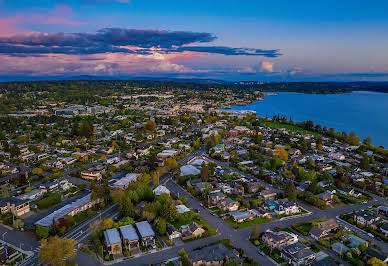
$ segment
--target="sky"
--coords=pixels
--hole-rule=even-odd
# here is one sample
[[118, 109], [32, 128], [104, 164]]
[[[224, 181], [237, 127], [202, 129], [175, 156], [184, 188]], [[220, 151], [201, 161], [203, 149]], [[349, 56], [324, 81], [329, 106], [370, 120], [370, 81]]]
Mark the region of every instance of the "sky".
[[42, 79], [74, 77], [83, 75], [115, 78], [148, 77], [194, 78], [232, 80], [297, 81], [347, 81], [351, 80], [388, 81], [388, 1], [384, 0], [315, 0], [279, 0], [275, 1], [247, 0], [80, 0], [0, 0], [0, 80]]

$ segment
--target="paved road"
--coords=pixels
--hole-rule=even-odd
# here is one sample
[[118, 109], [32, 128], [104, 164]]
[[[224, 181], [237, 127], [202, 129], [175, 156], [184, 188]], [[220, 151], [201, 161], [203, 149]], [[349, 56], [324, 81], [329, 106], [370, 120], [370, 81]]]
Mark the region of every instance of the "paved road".
[[231, 239], [231, 243], [235, 246], [243, 249], [248, 257], [251, 257], [262, 265], [273, 265], [273, 263], [266, 257], [259, 255], [257, 249], [249, 240], [250, 233], [252, 229], [250, 229], [249, 234], [241, 234], [239, 230], [236, 230], [231, 227], [220, 218], [211, 214], [207, 208], [202, 207], [201, 203], [196, 199], [189, 193], [177, 184], [172, 180], [169, 180], [166, 184], [167, 188], [175, 194], [177, 195], [184, 196], [188, 199], [186, 203], [193, 209], [198, 209], [202, 218], [207, 221], [210, 225], [220, 233], [220, 237], [227, 238]]

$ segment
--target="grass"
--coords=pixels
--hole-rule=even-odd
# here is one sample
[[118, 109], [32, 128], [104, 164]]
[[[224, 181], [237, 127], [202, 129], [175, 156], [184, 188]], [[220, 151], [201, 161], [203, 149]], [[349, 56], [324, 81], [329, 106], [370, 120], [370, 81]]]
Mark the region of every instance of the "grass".
[[324, 218], [322, 219], [314, 220], [306, 222], [300, 223], [296, 223], [292, 225], [292, 228], [296, 230], [298, 232], [305, 236], [307, 236], [308, 235], [310, 231], [313, 226], [313, 223], [322, 221], [327, 220]]
[[248, 220], [241, 223], [237, 223], [232, 219], [234, 218], [228, 218], [224, 220], [226, 223], [233, 227], [237, 229], [240, 229], [252, 226], [257, 224], [261, 224], [266, 223], [272, 221], [272, 219], [271, 218], [267, 218], [255, 217], [251, 220]]
[[277, 122], [265, 121], [261, 122], [261, 124], [268, 127], [277, 128], [282, 128], [293, 131], [298, 132], [304, 134], [310, 134], [316, 136], [318, 135], [318, 133], [311, 131], [306, 130], [297, 126], [290, 125]]

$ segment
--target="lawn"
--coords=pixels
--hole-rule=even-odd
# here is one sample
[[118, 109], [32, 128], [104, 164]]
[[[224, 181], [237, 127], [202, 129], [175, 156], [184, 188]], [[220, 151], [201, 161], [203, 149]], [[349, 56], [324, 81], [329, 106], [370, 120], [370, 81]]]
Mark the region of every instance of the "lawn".
[[268, 127], [277, 128], [282, 128], [293, 131], [298, 132], [304, 134], [310, 134], [316, 136], [318, 135], [318, 133], [306, 130], [297, 126], [290, 125], [277, 122], [265, 121], [260, 123]]
[[237, 229], [240, 229], [252, 226], [257, 224], [261, 224], [266, 223], [272, 221], [272, 219], [270, 218], [264, 218], [256, 217], [251, 220], [245, 221], [241, 223], [237, 223], [232, 219], [234, 218], [228, 218], [224, 220], [226, 223], [233, 227]]
[[314, 220], [306, 222], [300, 223], [296, 223], [292, 225], [292, 228], [299, 232], [300, 233], [306, 236], [308, 235], [310, 231], [313, 226], [313, 223], [322, 221], [327, 220], [324, 218], [322, 219]]

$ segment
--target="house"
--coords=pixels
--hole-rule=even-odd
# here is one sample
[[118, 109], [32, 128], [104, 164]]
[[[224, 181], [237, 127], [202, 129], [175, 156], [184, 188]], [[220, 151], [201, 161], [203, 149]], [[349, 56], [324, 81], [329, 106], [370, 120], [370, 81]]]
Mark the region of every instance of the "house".
[[379, 206], [378, 209], [378, 213], [380, 214], [384, 214], [382, 215], [388, 216], [388, 207], [386, 206]]
[[327, 205], [333, 202], [334, 198], [334, 195], [331, 193], [327, 191], [325, 191], [317, 195], [318, 198], [324, 201], [326, 201], [326, 203]]
[[211, 207], [216, 206], [219, 201], [224, 200], [226, 196], [225, 195], [224, 193], [220, 192], [216, 193], [210, 193], [208, 196], [208, 206]]
[[11, 197], [11, 198], [4, 199], [0, 202], [0, 206], [1, 214], [9, 213], [9, 212], [16, 216], [21, 216], [26, 213], [30, 212], [30, 206], [28, 201], [26, 200], [22, 200], [15, 197]]
[[254, 218], [255, 214], [249, 211], [244, 211], [234, 210], [236, 211], [232, 211], [229, 213], [231, 217], [232, 217], [235, 222], [240, 223], [245, 221], [246, 220], [252, 220]]
[[172, 240], [177, 239], [175, 238], [180, 238], [181, 236], [181, 232], [178, 231], [173, 225], [169, 224], [168, 224], [166, 229], [166, 233], [169, 239]]
[[264, 200], [270, 199], [274, 199], [277, 193], [276, 191], [267, 189], [262, 191], [261, 191], [259, 195], [260, 195], [260, 197], [264, 198]]
[[155, 234], [148, 221], [143, 221], [135, 224], [137, 229], [139, 233], [142, 246], [147, 247], [156, 245], [155, 244]]
[[239, 208], [239, 204], [238, 202], [233, 200], [229, 198], [226, 198], [219, 201], [218, 200], [217, 207], [220, 209], [224, 211], [235, 211]]
[[53, 160], [49, 160], [45, 161], [42, 165], [46, 167], [59, 169], [63, 169], [64, 167], [63, 163], [61, 161]]
[[370, 226], [379, 220], [380, 220], [380, 217], [377, 215], [370, 213], [372, 212], [366, 211], [361, 211], [363, 212], [356, 213], [353, 218], [357, 225]]
[[126, 226], [122, 226], [119, 228], [120, 232], [124, 245], [124, 246], [127, 250], [131, 250], [139, 248], [139, 238], [135, 228], [131, 225], [124, 225]]
[[315, 239], [316, 240], [318, 240], [327, 236], [328, 236], [328, 233], [335, 229], [339, 227], [339, 224], [333, 219], [327, 219], [329, 220], [322, 221], [318, 223], [320, 225], [318, 226], [313, 226], [310, 232], [311, 237]]
[[170, 195], [170, 190], [168, 190], [164, 185], [160, 185], [153, 190], [153, 191], [157, 197], [158, 196], [159, 196], [164, 193]]
[[386, 236], [388, 236], [388, 224], [385, 224], [380, 227], [380, 231]]
[[194, 238], [201, 237], [202, 235], [205, 231], [203, 227], [199, 225], [195, 222], [192, 222], [192, 223], [184, 225], [181, 226], [180, 229], [182, 240], [186, 240]]
[[331, 245], [331, 249], [339, 255], [341, 255], [349, 251], [349, 248], [343, 244], [339, 242], [336, 242]]
[[71, 154], [73, 155], [72, 156], [76, 158], [81, 161], [86, 161], [88, 159], [89, 153], [85, 152], [75, 152]]
[[276, 249], [274, 248], [280, 249], [284, 247], [295, 243], [298, 242], [298, 238], [296, 235], [283, 231], [276, 232], [270, 231], [266, 231], [262, 236], [262, 238], [263, 242], [267, 244], [271, 249]]
[[46, 191], [41, 189], [33, 189], [31, 191], [18, 196], [17, 197], [18, 199], [23, 200], [34, 200], [42, 196]]
[[344, 235], [343, 238], [344, 240], [350, 242], [346, 245], [351, 248], [355, 248], [359, 246], [360, 245], [364, 245], [368, 246], [368, 242], [367, 241], [356, 236], [352, 234], [346, 234], [348, 235]]
[[316, 259], [315, 254], [311, 251], [309, 247], [306, 246], [299, 242], [296, 242], [296, 243], [286, 246], [281, 249], [281, 257], [284, 258], [287, 263], [290, 264], [297, 266], [298, 265], [308, 265], [312, 264], [315, 260]]
[[63, 219], [67, 215], [73, 216], [76, 215], [81, 212], [85, 211], [102, 202], [102, 199], [91, 200], [90, 196], [91, 196], [90, 192], [89, 194], [73, 202], [68, 204], [44, 217], [36, 222], [35, 221], [35, 225], [47, 227], [51, 227], [53, 220], [57, 221], [57, 222]]
[[194, 166], [192, 165], [185, 165], [180, 168], [181, 174], [180, 174], [181, 176], [194, 175], [198, 175], [200, 174], [200, 170]]
[[338, 189], [338, 192], [343, 195], [347, 195], [358, 198], [359, 197], [363, 194], [360, 193], [355, 191], [354, 189], [350, 188], [345, 188], [341, 189]]
[[220, 244], [216, 244], [214, 245], [208, 246], [201, 249], [192, 251], [188, 254], [188, 258], [191, 264], [194, 266], [210, 265], [215, 266], [223, 265], [225, 261], [230, 260], [236, 260], [239, 265], [242, 264], [242, 260], [239, 256], [239, 254], [236, 250], [232, 249], [232, 250], [227, 249], [224, 245]]
[[107, 252], [111, 255], [121, 254], [122, 252], [122, 245], [120, 235], [117, 229], [116, 228], [112, 228], [104, 231], [104, 240], [107, 248]]
[[343, 154], [339, 153], [332, 152], [328, 154], [328, 157], [335, 160], [345, 160], [345, 156]]
[[52, 182], [47, 182], [43, 183], [40, 185], [40, 189], [45, 191], [46, 192], [50, 192], [57, 191], [59, 187], [59, 182], [57, 181], [50, 181]]
[[95, 180], [97, 181], [102, 179], [102, 176], [101, 171], [95, 170], [85, 170], [81, 171], [81, 178], [89, 180]]
[[77, 160], [76, 158], [72, 157], [65, 157], [61, 159], [62, 163], [67, 164], [65, 165], [70, 165], [76, 162]]
[[188, 207], [182, 204], [180, 205], [176, 205], [176, 210], [177, 208], [178, 213], [182, 214], [183, 213], [189, 212], [190, 210]]
[[285, 200], [278, 200], [274, 202], [274, 211], [276, 215], [284, 215], [282, 214], [288, 215], [298, 213], [300, 212], [299, 206], [294, 202], [292, 202]]
[[124, 176], [126, 177], [123, 177], [114, 183], [113, 184], [111, 187], [115, 189], [119, 189], [126, 190], [128, 187], [130, 183], [135, 182], [139, 174], [135, 173], [129, 173]]

